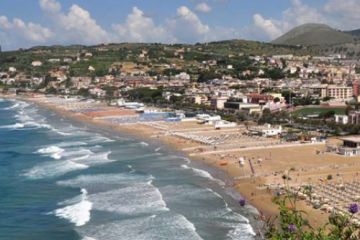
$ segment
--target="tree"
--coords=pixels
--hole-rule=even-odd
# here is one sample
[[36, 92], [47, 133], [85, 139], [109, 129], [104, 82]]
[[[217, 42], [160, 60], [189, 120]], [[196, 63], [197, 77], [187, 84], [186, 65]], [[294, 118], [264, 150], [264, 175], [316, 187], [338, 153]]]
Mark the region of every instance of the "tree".
[[80, 95], [84, 97], [89, 97], [90, 96], [89, 89], [81, 88], [80, 90], [79, 88], [78, 95]]
[[210, 80], [216, 79], [217, 78], [221, 78], [221, 75], [217, 73], [216, 73], [213, 71], [203, 71], [205, 72], [201, 72], [198, 78], [197, 82], [206, 82]]

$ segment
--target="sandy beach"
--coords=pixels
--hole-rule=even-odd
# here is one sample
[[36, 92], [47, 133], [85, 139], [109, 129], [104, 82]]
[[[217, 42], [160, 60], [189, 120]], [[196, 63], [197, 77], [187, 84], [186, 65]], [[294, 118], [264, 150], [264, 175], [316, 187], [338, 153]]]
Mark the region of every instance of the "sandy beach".
[[[56, 98], [50, 99], [42, 95], [37, 96], [16, 97], [26, 101], [30, 101], [54, 111], [63, 116], [79, 121], [111, 129], [115, 131], [124, 132], [146, 139], [155, 139], [172, 148], [183, 153], [190, 158], [226, 172], [233, 181], [226, 184], [238, 190], [250, 204], [257, 208], [261, 214], [267, 217], [275, 216], [278, 212], [277, 206], [271, 201], [284, 183], [283, 175], [288, 174], [291, 178], [288, 185], [296, 187], [306, 184], [322, 185], [328, 183], [327, 176], [332, 175], [331, 183], [340, 184], [360, 179], [360, 157], [345, 157], [331, 153], [327, 153], [325, 143], [305, 144], [296, 143], [292, 144], [282, 142], [278, 139], [255, 137], [250, 137], [243, 134], [246, 129], [242, 126], [232, 129], [215, 130], [211, 125], [200, 125], [195, 122], [168, 122], [158, 121], [130, 122], [139, 115], [135, 111], [110, 107], [102, 103], [87, 103], [76, 102], [66, 104], [65, 100]], [[300, 201], [298, 207], [306, 212], [312, 225], [317, 226], [324, 224], [329, 216], [329, 212], [313, 208], [307, 201]], [[119, 119], [131, 119], [126, 123], [119, 123]], [[0, 97], [14, 98], [14, 96], [4, 96]], [[239, 159], [244, 159], [241, 165]], [[337, 143], [335, 139], [330, 141]]]

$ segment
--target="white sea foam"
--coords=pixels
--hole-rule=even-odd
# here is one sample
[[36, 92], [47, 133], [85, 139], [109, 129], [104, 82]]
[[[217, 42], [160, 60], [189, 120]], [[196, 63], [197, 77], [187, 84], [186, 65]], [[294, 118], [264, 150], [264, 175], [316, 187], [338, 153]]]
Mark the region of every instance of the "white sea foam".
[[250, 224], [237, 224], [233, 229], [228, 232], [227, 237], [234, 240], [240, 239], [249, 240], [253, 240], [253, 237], [257, 235], [256, 234]]
[[63, 147], [61, 148], [66, 147], [80, 146], [84, 146], [88, 144], [86, 142], [76, 141], [70, 141], [66, 142], [62, 142], [56, 145], [59, 147]]
[[27, 114], [24, 113], [24, 111], [19, 111], [19, 113], [14, 116], [20, 121], [23, 122], [29, 121], [33, 121], [34, 119]]
[[225, 202], [225, 206], [227, 207], [227, 204], [224, 199], [220, 194], [209, 188], [206, 188], [207, 190], [216, 196], [221, 199]]
[[14, 109], [20, 107], [20, 103], [18, 102], [16, 103], [15, 103], [12, 105], [3, 109], [8, 110]]
[[14, 104], [8, 107], [4, 108], [4, 110], [20, 109], [23, 109], [31, 105], [25, 102], [19, 101], [15, 101]]
[[91, 137], [93, 138], [89, 139], [89, 143], [103, 143], [114, 142], [115, 140], [102, 136], [98, 135], [99, 136]]
[[64, 160], [66, 161], [53, 161], [40, 164], [35, 166], [29, 170], [24, 173], [24, 177], [25, 176], [31, 179], [39, 179], [57, 177], [73, 171], [85, 169], [89, 167], [89, 166], [84, 164], [72, 162], [73, 161]]
[[86, 189], [82, 189], [81, 192], [81, 198], [79, 202], [72, 205], [66, 206], [66, 207], [55, 210], [55, 211], [51, 213], [57, 216], [57, 217], [65, 219], [76, 225], [74, 226], [82, 226], [89, 222], [91, 217], [92, 202], [89, 201], [88, 198]]
[[122, 239], [141, 240], [157, 239], [188, 240], [202, 240], [202, 239], [197, 232], [194, 224], [182, 215], [176, 214], [172, 214], [169, 212], [139, 218], [127, 219], [129, 220], [119, 221], [84, 229], [83, 230], [86, 235], [97, 239], [116, 240]]
[[72, 134], [72, 133], [61, 131], [56, 128], [53, 127], [52, 130], [56, 133], [63, 136], [71, 136]]
[[112, 212], [116, 212], [120, 214], [131, 215], [146, 213], [152, 213], [164, 211], [169, 211], [163, 198], [159, 190], [150, 183], [135, 183], [123, 188], [95, 194], [89, 196], [89, 198], [94, 204], [94, 209], [104, 211]]
[[16, 124], [8, 125], [0, 126], [0, 128], [5, 129], [13, 129], [11, 130], [21, 129], [25, 127], [25, 125], [21, 123], [14, 123]]
[[[90, 166], [94, 166], [104, 164], [110, 163], [116, 161], [108, 158], [111, 153], [111, 151], [106, 152], [102, 152], [96, 153], [86, 154], [86, 151], [83, 151], [82, 154], [76, 155], [71, 155], [74, 157], [70, 159], [73, 160], [71, 161], [82, 163]], [[81, 151], [77, 152], [80, 153], [80, 152]]]
[[149, 144], [145, 142], [140, 142], [139, 144], [143, 146], [149, 146]]
[[87, 237], [89, 236], [85, 236], [81, 239], [84, 240], [97, 240], [95, 238]]
[[47, 124], [42, 124], [31, 121], [29, 121], [27, 122], [16, 123], [11, 125], [0, 126], [0, 128], [7, 129], [15, 130], [28, 129], [48, 128], [50, 128], [51, 127]]
[[39, 153], [45, 155], [51, 156], [56, 159], [60, 159], [62, 157], [59, 155], [65, 151], [64, 149], [57, 146], [50, 146], [48, 147], [42, 148], [37, 151], [37, 153]]
[[120, 184], [129, 184], [141, 182], [146, 182], [151, 180], [155, 178], [154, 177], [150, 175], [139, 175], [124, 173], [120, 173], [118, 174], [105, 174], [85, 175], [81, 175], [73, 179], [58, 181], [57, 184], [64, 186], [78, 187], [87, 186], [107, 185]]
[[224, 186], [225, 184], [224, 182], [220, 180], [215, 178], [208, 172], [207, 171], [192, 167], [187, 166], [189, 165], [184, 164], [180, 166], [184, 169], [188, 169], [192, 170], [195, 174], [204, 178], [205, 178], [209, 179], [218, 183], [219, 185]]

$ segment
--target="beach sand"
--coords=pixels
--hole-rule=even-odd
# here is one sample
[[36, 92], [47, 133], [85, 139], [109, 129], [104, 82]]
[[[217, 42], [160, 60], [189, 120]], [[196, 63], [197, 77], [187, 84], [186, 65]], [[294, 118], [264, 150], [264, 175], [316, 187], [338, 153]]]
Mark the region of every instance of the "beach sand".
[[[270, 190], [265, 186], [275, 186], [284, 184], [282, 176], [290, 170], [289, 174], [291, 178], [289, 185], [296, 186], [311, 183], [323, 183], [329, 174], [333, 176], [333, 182], [340, 182], [359, 178], [360, 166], [360, 157], [345, 157], [325, 152], [325, 144], [302, 145], [298, 144], [279, 144], [276, 139], [268, 147], [256, 146], [245, 148], [228, 143], [215, 148], [193, 141], [174, 136], [168, 131], [177, 131], [193, 133], [198, 132], [217, 136], [235, 132], [241, 132], [241, 128], [237, 129], [227, 129], [216, 131], [210, 126], [199, 125], [193, 122], [177, 123], [145, 124], [141, 123], [131, 124], [114, 124], [102, 119], [91, 117], [97, 114], [84, 114], [71, 111], [63, 105], [58, 105], [47, 102], [45, 97], [21, 97], [22, 100], [30, 101], [54, 111], [63, 116], [79, 121], [108, 128], [114, 131], [135, 135], [144, 139], [155, 139], [172, 148], [184, 153], [190, 158], [226, 172], [234, 181], [227, 184], [239, 191], [242, 196], [262, 214], [266, 217], [275, 217], [278, 213], [277, 207], [272, 201], [275, 192]], [[310, 222], [315, 228], [326, 223], [329, 215], [319, 210], [315, 210], [304, 201], [300, 201], [297, 207], [305, 211]], [[242, 167], [239, 162], [240, 157], [245, 159], [245, 163]], [[109, 112], [114, 113], [113, 109], [109, 108]], [[250, 166], [250, 161], [253, 166], [253, 171]], [[127, 114], [134, 114], [125, 110]], [[120, 110], [116, 110], [117, 115]]]

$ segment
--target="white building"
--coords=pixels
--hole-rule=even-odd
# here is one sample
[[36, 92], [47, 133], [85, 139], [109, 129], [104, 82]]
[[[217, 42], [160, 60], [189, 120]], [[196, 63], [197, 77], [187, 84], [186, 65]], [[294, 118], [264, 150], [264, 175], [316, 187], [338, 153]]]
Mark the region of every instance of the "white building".
[[216, 115], [212, 116], [208, 114], [200, 114], [196, 115], [197, 122], [203, 124], [215, 124], [217, 122], [222, 120], [221, 117], [222, 116]]
[[38, 67], [42, 66], [42, 62], [40, 61], [34, 61], [30, 64], [34, 67]]
[[9, 67], [8, 71], [9, 69], [9, 73], [10, 72], [14, 73], [15, 72], [18, 70], [14, 67]]
[[277, 128], [273, 127], [269, 124], [268, 123], [267, 127], [262, 130], [262, 135], [268, 137], [277, 136], [281, 134], [282, 132], [282, 126], [280, 126]]
[[225, 96], [222, 97], [216, 96], [211, 99], [211, 105], [214, 109], [218, 109], [220, 110], [224, 109], [224, 106], [227, 101], [230, 98]]
[[337, 123], [344, 124], [344, 125], [349, 123], [349, 117], [346, 115], [335, 115], [335, 122]]
[[233, 122], [229, 122], [224, 120], [219, 121], [215, 122], [214, 128], [216, 129], [229, 128], [233, 128], [237, 127], [237, 124]]

